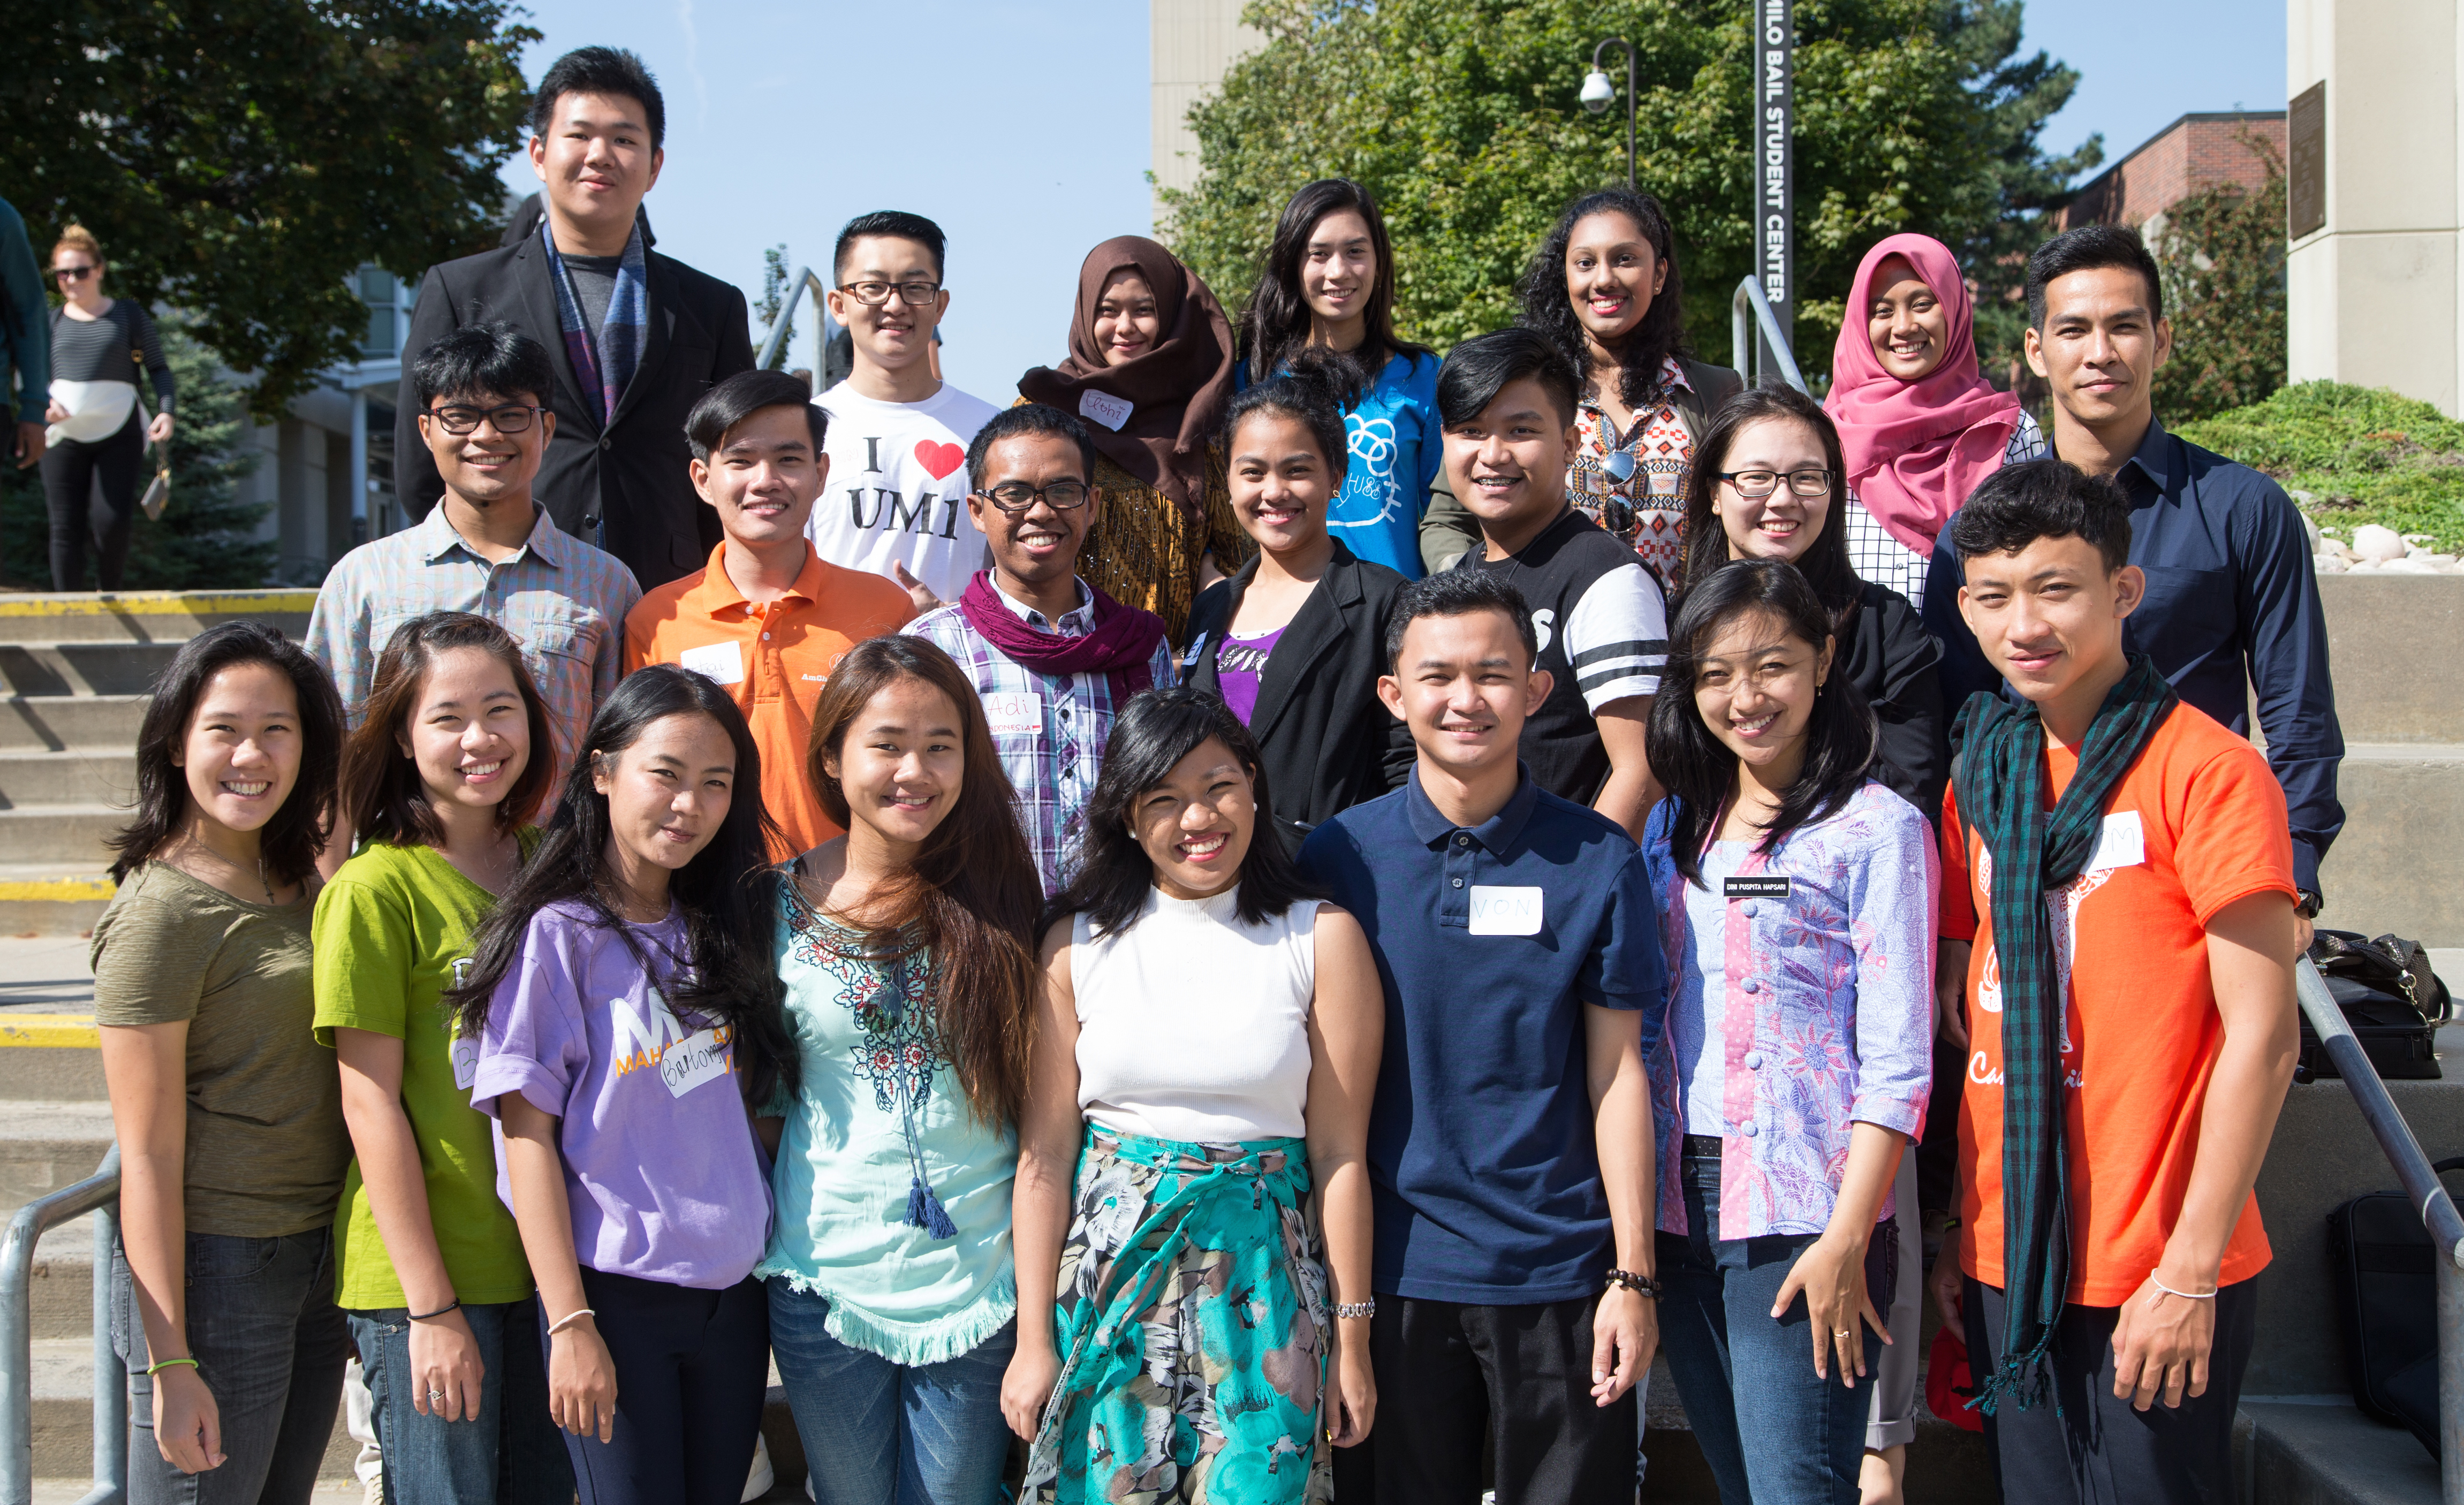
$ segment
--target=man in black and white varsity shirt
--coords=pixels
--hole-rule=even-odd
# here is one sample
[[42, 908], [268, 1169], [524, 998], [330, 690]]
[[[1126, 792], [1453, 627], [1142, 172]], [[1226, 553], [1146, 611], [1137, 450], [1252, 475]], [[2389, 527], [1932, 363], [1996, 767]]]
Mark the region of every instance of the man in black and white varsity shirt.
[[1575, 446], [1576, 374], [1547, 338], [1529, 330], [1509, 328], [1456, 345], [1441, 370], [1437, 387], [1448, 480], [1482, 530], [1485, 547], [1466, 552], [1454, 568], [1486, 570], [1516, 588], [1531, 611], [1541, 645], [1536, 667], [1553, 677], [1548, 697], [1521, 732], [1521, 753], [1540, 787], [1609, 816], [1639, 841], [1647, 815], [1661, 794], [1645, 756], [1645, 725], [1666, 654], [1666, 603], [1661, 587], [1631, 550], [1569, 505], [1565, 486], [1568, 460]]

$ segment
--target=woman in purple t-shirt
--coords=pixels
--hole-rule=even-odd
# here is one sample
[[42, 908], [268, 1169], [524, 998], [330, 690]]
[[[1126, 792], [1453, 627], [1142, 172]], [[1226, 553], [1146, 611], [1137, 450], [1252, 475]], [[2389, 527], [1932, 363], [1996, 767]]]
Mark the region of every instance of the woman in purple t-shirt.
[[770, 949], [775, 902], [767, 885], [758, 752], [735, 702], [703, 676], [671, 665], [650, 665], [625, 679], [595, 717], [538, 853], [480, 928], [468, 982], [452, 995], [463, 1037], [480, 1038], [473, 1103], [499, 1120], [499, 1194], [513, 1210], [539, 1287], [547, 1334], [550, 1407], [567, 1441], [583, 1505], [732, 1505], [740, 1497], [767, 1383], [768, 1316], [763, 1287], [750, 1276], [770, 1232], [769, 1167], [748, 1105], [767, 1101], [796, 1072]]
[[1405, 728], [1376, 698], [1376, 679], [1387, 670], [1384, 638], [1394, 600], [1406, 579], [1389, 567], [1358, 558], [1329, 532], [1329, 504], [1343, 485], [1349, 455], [1335, 392], [1345, 358], [1303, 352], [1288, 374], [1244, 390], [1232, 402], [1222, 432], [1233, 512], [1261, 552], [1193, 604], [1182, 664], [1182, 684], [1217, 692], [1257, 740], [1275, 797], [1272, 823], [1291, 852], [1320, 820], [1401, 785], [1414, 756]]

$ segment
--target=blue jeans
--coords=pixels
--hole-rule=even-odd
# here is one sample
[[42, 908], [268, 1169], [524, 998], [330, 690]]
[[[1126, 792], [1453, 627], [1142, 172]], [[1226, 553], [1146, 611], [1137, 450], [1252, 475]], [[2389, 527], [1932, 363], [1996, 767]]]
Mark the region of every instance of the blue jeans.
[[829, 1302], [775, 1277], [768, 1281], [772, 1353], [806, 1455], [817, 1505], [990, 1505], [1001, 1496], [1001, 1478], [1011, 1434], [1000, 1409], [1000, 1389], [1017, 1340], [1014, 1321], [968, 1353], [940, 1363], [910, 1367], [841, 1342], [825, 1330]]
[[[1880, 1341], [1865, 1331], [1866, 1374], [1845, 1386], [1835, 1360], [1829, 1379], [1815, 1374], [1807, 1304], [1801, 1293], [1779, 1320], [1769, 1316], [1789, 1272], [1815, 1235], [1778, 1235], [1734, 1240], [1718, 1239], [1720, 1162], [1687, 1155], [1680, 1166], [1688, 1233], [1658, 1233], [1658, 1275], [1666, 1287], [1660, 1313], [1661, 1340], [1691, 1425], [1726, 1505], [1856, 1505]], [[1868, 1292], [1879, 1313], [1890, 1310], [1897, 1262], [1897, 1228], [1886, 1222], [1876, 1229], [1864, 1264]], [[1914, 1332], [1892, 1335], [1898, 1342], [1914, 1343]]]
[[418, 1411], [413, 1402], [419, 1384], [411, 1369], [407, 1308], [348, 1312], [373, 1404], [373, 1415], [382, 1453], [386, 1505], [573, 1505], [576, 1485], [561, 1434], [551, 1418], [535, 1297], [517, 1302], [462, 1305], [484, 1364], [480, 1416], [451, 1423]]
[[142, 1372], [149, 1361], [123, 1251], [114, 1250], [111, 1333], [115, 1350], [131, 1368], [128, 1500], [134, 1505], [305, 1505], [314, 1489], [338, 1406], [349, 1341], [342, 1317], [333, 1302], [334, 1275], [329, 1229], [292, 1235], [257, 1239], [189, 1232], [186, 1239], [186, 1339], [216, 1405], [225, 1464], [197, 1475], [183, 1474], [161, 1455], [154, 1429], [153, 1380]]

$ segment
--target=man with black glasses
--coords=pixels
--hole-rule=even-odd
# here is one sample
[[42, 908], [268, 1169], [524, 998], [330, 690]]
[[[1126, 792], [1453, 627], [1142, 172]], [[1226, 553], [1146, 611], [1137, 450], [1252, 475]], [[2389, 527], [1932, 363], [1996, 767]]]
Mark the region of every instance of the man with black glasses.
[[[1096, 452], [1087, 429], [1074, 415], [1028, 403], [993, 414], [975, 434], [965, 459], [970, 535], [990, 552], [991, 568], [975, 574], [951, 604], [919, 616], [907, 630], [947, 651], [975, 685], [1047, 896], [1063, 887], [1116, 713], [1133, 694], [1175, 684], [1172, 655], [1161, 618], [1121, 603], [1075, 576], [1075, 562], [1105, 499], [1090, 483]], [[836, 451], [838, 425], [833, 423], [829, 447]], [[830, 466], [832, 491], [837, 489], [838, 466]]]
[[[642, 592], [623, 562], [561, 531], [536, 494], [538, 478], [559, 424], [549, 403], [554, 373], [548, 349], [506, 323], [458, 327], [418, 354], [405, 378], [414, 399], [414, 431], [444, 487], [441, 498], [419, 525], [356, 548], [336, 564], [319, 589], [305, 644], [332, 674], [354, 726], [372, 681], [378, 656], [400, 624], [432, 611], [465, 611], [500, 622], [522, 645], [524, 661], [549, 710], [558, 777], [569, 767], [596, 709], [621, 678], [624, 622]], [[335, 863], [348, 854], [349, 833], [340, 832], [327, 850]]]
[[887, 576], [908, 591], [918, 610], [957, 600], [986, 562], [985, 542], [967, 524], [969, 483], [962, 470], [975, 434], [997, 411], [991, 404], [939, 381], [932, 354], [935, 329], [950, 304], [943, 281], [945, 237], [934, 221], [903, 211], [875, 211], [849, 221], [835, 242], [829, 310], [850, 336], [854, 365], [848, 377], [815, 399], [828, 416], [828, 489], [812, 514], [811, 535], [817, 553], [828, 563]]

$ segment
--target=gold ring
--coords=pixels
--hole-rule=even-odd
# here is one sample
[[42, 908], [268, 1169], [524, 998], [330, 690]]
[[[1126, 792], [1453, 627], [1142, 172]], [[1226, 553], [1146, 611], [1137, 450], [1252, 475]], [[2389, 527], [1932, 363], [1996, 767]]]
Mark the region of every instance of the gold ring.
[[1853, 1335], [1853, 1329], [1837, 1329], [1834, 1331], [1834, 1337], [1847, 1337]]

